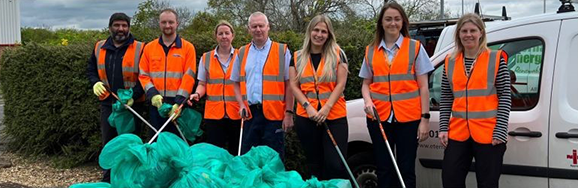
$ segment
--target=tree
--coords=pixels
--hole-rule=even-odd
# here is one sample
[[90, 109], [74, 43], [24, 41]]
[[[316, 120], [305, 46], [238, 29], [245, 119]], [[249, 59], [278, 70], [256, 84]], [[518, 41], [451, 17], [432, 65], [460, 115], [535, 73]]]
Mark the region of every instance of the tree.
[[[141, 40], [149, 41], [157, 37], [158, 37], [159, 27], [159, 17], [160, 11], [167, 8], [171, 8], [170, 3], [165, 0], [147, 0], [138, 4], [138, 8], [133, 17], [131, 27], [131, 32], [135, 33]], [[193, 15], [190, 10], [184, 7], [179, 7], [177, 8], [173, 8], [177, 13], [179, 17], [179, 31], [184, 28], [189, 24], [193, 17]]]
[[335, 18], [340, 18], [355, 15], [355, 11], [352, 7], [360, 1], [358, 0], [333, 0], [329, 1], [321, 0], [238, 0], [209, 0], [208, 2], [209, 8], [219, 15], [228, 15], [235, 24], [246, 25], [248, 21], [248, 16], [252, 13], [258, 11], [265, 13], [268, 17], [273, 30], [279, 31], [284, 30], [291, 30], [300, 31], [304, 30], [308, 22], [315, 16], [321, 14], [327, 14]]

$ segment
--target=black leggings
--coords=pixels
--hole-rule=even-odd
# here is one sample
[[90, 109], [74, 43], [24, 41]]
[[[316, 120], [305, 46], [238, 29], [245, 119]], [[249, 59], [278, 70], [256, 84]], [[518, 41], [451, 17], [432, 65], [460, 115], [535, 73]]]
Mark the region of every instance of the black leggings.
[[[295, 129], [299, 138], [307, 159], [307, 165], [311, 174], [321, 180], [336, 179], [334, 178], [348, 179], [349, 177], [345, 168], [330, 138], [323, 125], [317, 126], [316, 122], [304, 117], [297, 116], [295, 122]], [[343, 155], [347, 157], [348, 125], [346, 117], [333, 120], [326, 120], [327, 124]]]

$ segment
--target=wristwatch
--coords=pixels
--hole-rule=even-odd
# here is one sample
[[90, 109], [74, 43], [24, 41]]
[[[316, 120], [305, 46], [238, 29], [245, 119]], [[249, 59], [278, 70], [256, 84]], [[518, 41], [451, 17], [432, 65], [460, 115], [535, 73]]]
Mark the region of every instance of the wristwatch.
[[429, 119], [430, 118], [430, 114], [428, 113], [425, 113], [421, 114], [421, 117], [425, 119]]
[[306, 101], [306, 103], [305, 101], [302, 105], [304, 109], [308, 109], [306, 108], [308, 107], [310, 103]]

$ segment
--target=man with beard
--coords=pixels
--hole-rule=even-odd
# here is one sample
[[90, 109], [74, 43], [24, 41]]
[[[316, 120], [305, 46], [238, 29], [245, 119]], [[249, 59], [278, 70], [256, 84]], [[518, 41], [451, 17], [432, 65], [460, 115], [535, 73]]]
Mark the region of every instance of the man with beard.
[[[139, 113], [143, 111], [144, 91], [138, 79], [138, 75], [139, 59], [146, 43], [136, 41], [130, 32], [130, 19], [125, 13], [114, 13], [109, 20], [109, 28], [110, 36], [108, 39], [97, 42], [88, 63], [87, 74], [95, 95], [100, 99], [100, 121], [103, 146], [118, 135], [115, 128], [110, 126], [108, 119], [112, 110], [112, 105], [116, 100], [109, 92], [116, 93], [118, 89], [125, 89], [132, 88], [133, 92], [133, 97], [128, 102], [129, 106]], [[110, 170], [105, 170], [103, 176], [102, 182], [110, 182]], [[141, 121], [135, 116], [135, 134], [139, 134]]]
[[[164, 102], [174, 106], [168, 115], [176, 114], [175, 119], [178, 115], [178, 106], [184, 102], [191, 93], [195, 82], [196, 64], [196, 54], [195, 47], [189, 42], [181, 38], [176, 31], [179, 25], [177, 13], [172, 9], [163, 9], [160, 14], [159, 24], [162, 34], [160, 37], [150, 42], [145, 48], [140, 63], [140, 72], [139, 79], [144, 87], [146, 94], [147, 100], [150, 100], [152, 105], [149, 109], [150, 122], [155, 128], [160, 129], [162, 125], [167, 119], [160, 116], [158, 109]], [[177, 135], [179, 135], [177, 128], [173, 123], [169, 123], [163, 131], [167, 131]], [[155, 134], [153, 131], [149, 131], [149, 137]]]

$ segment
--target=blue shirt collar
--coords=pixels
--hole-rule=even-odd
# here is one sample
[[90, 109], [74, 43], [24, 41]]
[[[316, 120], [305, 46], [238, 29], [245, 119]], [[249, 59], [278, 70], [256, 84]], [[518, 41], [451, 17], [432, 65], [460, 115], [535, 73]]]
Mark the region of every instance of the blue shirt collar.
[[[402, 45], [404, 36], [401, 34], [400, 34], [396, 42], [395, 41], [395, 46], [398, 48]], [[380, 48], [387, 49], [386, 46], [385, 40], [383, 39], [382, 39], [380, 44], [379, 47]]]
[[268, 38], [265, 44], [262, 49], [258, 49], [256, 45], [255, 45], [253, 41], [251, 41], [251, 46], [256, 50], [260, 50], [258, 51], [266, 49], [267, 47], [271, 45], [272, 42], [270, 38]]
[[[175, 37], [174, 45], [175, 43], [174, 47], [179, 48], [183, 47], [182, 46], [182, 42], [180, 37], [177, 33], [176, 39]], [[163, 36], [159, 37], [159, 44], [164, 45], [164, 43], [162, 37]]]
[[[218, 51], [219, 47], [218, 44], [214, 51], [214, 56], [218, 58], [219, 58]], [[234, 50], [235, 50], [231, 45], [230, 54], [230, 55], [234, 55]]]

